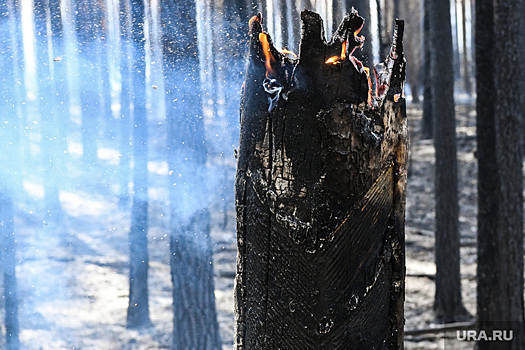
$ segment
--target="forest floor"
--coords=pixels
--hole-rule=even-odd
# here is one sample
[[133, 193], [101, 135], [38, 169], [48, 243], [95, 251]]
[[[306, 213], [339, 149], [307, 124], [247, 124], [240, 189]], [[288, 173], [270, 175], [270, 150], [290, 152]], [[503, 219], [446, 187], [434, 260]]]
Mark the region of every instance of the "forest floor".
[[[172, 330], [171, 287], [169, 268], [168, 212], [166, 188], [168, 170], [164, 160], [152, 158], [149, 164], [150, 175], [149, 240], [150, 262], [150, 279], [149, 284], [152, 327], [140, 330], [126, 330], [126, 311], [128, 299], [128, 238], [130, 215], [129, 208], [119, 208], [114, 175], [118, 165], [118, 152], [110, 149], [100, 149], [99, 156], [105, 163], [105, 171], [91, 171], [72, 166], [68, 170], [68, 180], [62, 184], [60, 198], [64, 214], [60, 226], [43, 222], [40, 215], [43, 189], [36, 175], [33, 181], [30, 176], [24, 180], [25, 199], [17, 204], [16, 228], [17, 236], [21, 339], [23, 350], [91, 349], [96, 350], [169, 349]], [[408, 183], [406, 240], [407, 246], [407, 273], [405, 314], [407, 330], [438, 327], [432, 308], [434, 293], [434, 259], [433, 208], [434, 149], [431, 142], [420, 138], [421, 109], [411, 106], [408, 111], [411, 131], [410, 172]], [[462, 293], [465, 306], [471, 314], [475, 314], [476, 262], [476, 199], [475, 112], [471, 105], [457, 105], [457, 131], [459, 167]], [[233, 344], [233, 289], [236, 253], [234, 212], [230, 211], [225, 214], [217, 207], [213, 212], [213, 228], [215, 281], [218, 315], [224, 349], [231, 349]], [[442, 334], [406, 338], [406, 349], [444, 349]], [[156, 154], [155, 147], [164, 147], [160, 140], [158, 145], [152, 144], [152, 153]], [[0, 345], [5, 337], [5, 331], [1, 330]], [[91, 181], [84, 181], [88, 174]]]

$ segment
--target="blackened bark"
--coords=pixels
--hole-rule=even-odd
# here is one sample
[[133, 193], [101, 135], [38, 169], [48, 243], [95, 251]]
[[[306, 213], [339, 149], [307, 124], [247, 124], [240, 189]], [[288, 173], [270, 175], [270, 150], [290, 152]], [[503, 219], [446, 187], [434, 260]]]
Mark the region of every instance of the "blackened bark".
[[236, 191], [238, 254], [235, 293], [235, 349], [398, 349], [403, 347], [404, 258], [404, 218], [407, 142], [405, 99], [401, 96], [406, 72], [402, 45], [403, 21], [397, 22], [397, 36], [389, 56], [383, 65], [376, 67], [382, 74], [382, 82], [389, 85], [385, 94], [368, 104], [369, 85], [364, 70], [348, 56], [335, 64], [325, 63], [329, 57], [340, 54], [343, 41], [348, 38], [348, 55], [357, 44], [352, 34], [363, 22], [355, 13], [346, 17], [330, 43], [325, 42], [320, 15], [309, 11], [302, 11], [303, 30], [299, 60], [289, 58], [270, 45], [269, 52], [263, 46], [269, 35], [262, 32], [260, 19], [252, 22], [249, 63], [241, 103], [241, 129]]
[[[520, 139], [520, 114], [523, 110], [519, 95], [510, 95], [506, 92], [520, 89], [521, 67], [510, 64], [519, 60], [520, 37], [515, 23], [519, 21], [519, 1], [502, 1], [490, 2], [476, 1], [476, 55], [478, 166], [478, 267], [477, 316], [479, 328], [488, 331], [495, 329], [513, 329], [513, 340], [509, 342], [478, 342], [479, 350], [492, 349], [521, 349], [525, 348], [524, 329], [523, 282], [523, 213], [522, 154], [518, 143]], [[494, 35], [502, 36], [500, 42], [493, 40]]]
[[130, 269], [129, 282], [130, 286], [129, 303], [127, 313], [127, 324], [128, 328], [147, 326], [151, 324], [149, 316], [148, 273], [149, 264], [148, 245], [148, 172], [148, 153], [145, 82], [146, 77], [145, 72], [146, 66], [145, 61], [144, 0], [131, 0], [131, 7], [132, 22], [133, 62], [132, 76], [133, 88], [133, 119], [134, 123], [133, 134], [133, 157], [134, 161], [133, 172], [133, 195], [131, 225], [129, 237], [130, 255]]
[[431, 74], [430, 45], [430, 20], [429, 16], [430, 8], [430, 0], [422, 0], [424, 4], [423, 15], [423, 45], [422, 43], [424, 59], [423, 60], [423, 82], [424, 86], [423, 97], [423, 108], [422, 131], [422, 138], [427, 139], [432, 139], [433, 135], [432, 99]]
[[215, 305], [212, 256], [208, 202], [209, 197], [207, 186], [209, 182], [206, 164], [206, 149], [199, 70], [198, 39], [195, 4], [192, 0], [179, 1], [161, 0], [162, 44], [165, 77], [168, 144], [168, 150], [170, 213], [170, 263], [173, 286], [173, 303], [174, 319], [172, 343], [171, 349], [220, 349], [221, 345]]
[[436, 204], [435, 231], [436, 247], [435, 251], [436, 269], [436, 290], [434, 307], [437, 318], [445, 322], [452, 322], [466, 318], [466, 311], [463, 306], [461, 295], [459, 241], [458, 215], [459, 211], [457, 189], [457, 162], [455, 129], [454, 90], [454, 78], [452, 66], [452, 43], [450, 19], [450, 2], [442, 0], [431, 0], [430, 5], [430, 32], [432, 107], [432, 114], [434, 119], [435, 171], [435, 198]]

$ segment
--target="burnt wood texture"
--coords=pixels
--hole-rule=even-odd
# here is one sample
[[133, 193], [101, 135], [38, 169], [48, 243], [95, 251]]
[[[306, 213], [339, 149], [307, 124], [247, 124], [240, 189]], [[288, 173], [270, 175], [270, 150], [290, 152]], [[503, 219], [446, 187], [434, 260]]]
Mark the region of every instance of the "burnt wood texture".
[[403, 315], [405, 267], [404, 232], [407, 144], [407, 123], [404, 98], [405, 64], [402, 45], [403, 21], [397, 21], [392, 48], [386, 60], [375, 67], [377, 78], [377, 93], [372, 91], [365, 67], [351, 55], [354, 49], [363, 45], [359, 32], [364, 20], [356, 11], [345, 17], [330, 42], [326, 42], [321, 17], [312, 11], [303, 11], [301, 17], [303, 27], [299, 55], [285, 54], [274, 48], [269, 34], [263, 32], [261, 15], [250, 20], [250, 45], [248, 66], [241, 102], [241, 128], [236, 181], [236, 202], [238, 253], [235, 293], [235, 349], [401, 349], [403, 345]]

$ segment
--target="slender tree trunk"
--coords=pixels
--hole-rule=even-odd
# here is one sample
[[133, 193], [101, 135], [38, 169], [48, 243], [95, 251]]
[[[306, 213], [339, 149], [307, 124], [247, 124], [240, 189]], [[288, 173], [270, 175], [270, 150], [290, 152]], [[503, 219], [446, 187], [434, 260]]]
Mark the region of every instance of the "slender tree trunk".
[[5, 309], [6, 345], [6, 350], [17, 350], [20, 346], [19, 336], [20, 330], [18, 318], [18, 298], [17, 288], [15, 243], [13, 202], [10, 192], [13, 190], [2, 187], [0, 191], [0, 231], [1, 249], [0, 254], [3, 271], [4, 294], [3, 294]]
[[45, 192], [44, 203], [46, 213], [44, 221], [48, 223], [49, 221], [56, 222], [62, 216], [59, 196], [57, 158], [58, 148], [57, 141], [56, 100], [56, 89], [54, 77], [54, 68], [52, 56], [53, 55], [52, 34], [47, 25], [50, 15], [49, 0], [35, 0], [34, 5], [37, 61], [38, 100], [42, 129], [41, 128], [42, 137], [41, 145], [42, 149], [44, 174], [44, 188]]
[[[249, 60], [241, 106], [241, 134], [236, 186], [238, 253], [235, 293], [235, 349], [400, 349], [403, 341], [404, 263], [404, 200], [406, 173], [406, 143], [407, 139], [405, 101], [402, 95], [405, 73], [405, 65], [402, 46], [403, 22], [398, 21], [394, 45], [386, 61], [376, 68], [381, 72], [381, 83], [388, 86], [377, 102], [379, 107], [371, 108], [368, 101], [370, 88], [365, 71], [349, 55], [358, 44], [353, 34], [362, 24], [363, 19], [354, 13], [346, 17], [329, 45], [322, 39], [322, 17], [310, 11], [303, 11], [303, 30], [299, 60], [293, 59], [275, 49], [268, 34], [262, 32], [260, 18], [252, 22]], [[341, 58], [343, 40], [347, 42], [347, 56]], [[336, 63], [324, 63], [334, 54]]]
[[[21, 15], [21, 0], [8, 0], [5, 4], [13, 9], [4, 13], [10, 14], [11, 39], [12, 47], [16, 47], [17, 49], [13, 51], [13, 71], [15, 79], [15, 94], [17, 103], [18, 119], [18, 125], [27, 125], [27, 114], [26, 109], [27, 105], [26, 100], [26, 92], [24, 74], [23, 44], [23, 39]], [[27, 137], [22, 137], [23, 133], [19, 127], [20, 147], [20, 159], [30, 159], [30, 151]], [[21, 161], [20, 165], [21, 167], [25, 164]]]
[[0, 59], [0, 107], [3, 117], [3, 121], [0, 126], [0, 257], [0, 266], [3, 276], [3, 304], [5, 308], [4, 324], [5, 328], [5, 350], [18, 350], [20, 346], [19, 336], [20, 330], [18, 318], [18, 300], [16, 270], [16, 240], [14, 222], [13, 196], [19, 185], [18, 179], [20, 150], [18, 109], [16, 85], [15, 66], [19, 63], [14, 60], [15, 52], [19, 49], [16, 42], [10, 34], [10, 25], [15, 19], [15, 5], [13, 0], [0, 3], [0, 35], [4, 38], [0, 42], [0, 51], [2, 55]]
[[430, 4], [431, 0], [422, 0], [424, 4], [423, 27], [423, 45], [422, 43], [424, 59], [423, 60], [423, 77], [424, 85], [423, 98], [424, 100], [423, 105], [422, 134], [422, 138], [427, 139], [432, 139], [433, 135], [433, 125], [434, 123], [432, 113], [432, 97], [431, 74], [431, 60], [430, 47], [431, 43], [430, 34]]
[[120, 131], [119, 140], [119, 147], [121, 156], [119, 166], [119, 206], [123, 208], [127, 207], [129, 202], [129, 194], [128, 185], [130, 178], [130, 168], [131, 152], [130, 148], [131, 140], [131, 96], [133, 89], [131, 78], [131, 69], [130, 58], [133, 54], [131, 40], [131, 15], [130, 17], [131, 7], [130, 0], [120, 0], [119, 7], [120, 35], [121, 48], [120, 50], [121, 56], [120, 60], [121, 86], [120, 102], [121, 106], [119, 127]]
[[[476, 56], [478, 163], [479, 167], [478, 186], [478, 268], [477, 317], [480, 329], [490, 332], [490, 330], [513, 330], [513, 340], [509, 342], [479, 342], [478, 346], [480, 350], [491, 349], [521, 349], [525, 347], [523, 291], [523, 185], [521, 148], [516, 146], [520, 139], [520, 114], [523, 110], [523, 102], [520, 95], [509, 95], [505, 92], [522, 88], [520, 79], [522, 68], [511, 63], [519, 60], [520, 40], [518, 23], [521, 15], [519, 1], [500, 1], [490, 2], [476, 1]], [[496, 34], [502, 37], [501, 43], [492, 40]]]
[[472, 93], [471, 74], [469, 56], [469, 51], [467, 37], [467, 27], [466, 0], [461, 0], [462, 18], [462, 52], [463, 50], [462, 63], [463, 83], [465, 91], [470, 96]]
[[161, 0], [162, 41], [166, 94], [166, 108], [168, 128], [168, 150], [170, 213], [170, 263], [173, 288], [173, 299], [174, 323], [171, 349], [221, 349], [221, 344], [215, 305], [213, 271], [208, 202], [209, 194], [206, 160], [206, 149], [199, 68], [198, 40], [205, 39], [198, 36], [196, 6], [192, 0], [177, 1]]
[[66, 62], [63, 62], [63, 58], [67, 55], [66, 45], [64, 35], [64, 19], [62, 15], [62, 0], [50, 0], [50, 19], [53, 48], [54, 69], [55, 101], [55, 110], [56, 136], [56, 158], [55, 165], [57, 173], [56, 178], [62, 178], [65, 174], [65, 168], [67, 148], [66, 132], [67, 128], [63, 126], [69, 125], [70, 121], [70, 95], [68, 85], [68, 75]]
[[150, 326], [148, 284], [148, 270], [149, 266], [148, 243], [148, 142], [145, 83], [146, 75], [144, 21], [145, 23], [145, 0], [131, 0], [132, 31], [133, 55], [132, 75], [133, 93], [133, 158], [134, 162], [133, 169], [133, 196], [130, 234], [129, 235], [130, 257], [130, 272], [129, 279], [130, 291], [127, 315], [127, 327], [132, 328]]
[[432, 109], [432, 114], [434, 118], [434, 140], [436, 156], [435, 173], [435, 190], [436, 210], [435, 229], [436, 247], [435, 251], [436, 267], [436, 290], [434, 306], [437, 318], [445, 322], [452, 322], [466, 318], [466, 311], [463, 306], [461, 295], [459, 241], [458, 217], [459, 213], [457, 189], [457, 167], [454, 98], [454, 79], [452, 67], [452, 44], [450, 18], [450, 4], [448, 0], [431, 0], [430, 5], [430, 31]]
[[79, 66], [83, 79], [79, 79], [80, 96], [80, 100], [82, 115], [82, 120], [81, 124], [82, 132], [83, 160], [87, 169], [92, 169], [97, 162], [98, 157], [97, 152], [98, 149], [97, 142], [99, 138], [99, 119], [102, 113], [97, 78], [100, 74], [99, 73], [98, 61], [100, 32], [102, 18], [97, 0], [76, 0], [75, 13], [75, 17], [79, 54]]

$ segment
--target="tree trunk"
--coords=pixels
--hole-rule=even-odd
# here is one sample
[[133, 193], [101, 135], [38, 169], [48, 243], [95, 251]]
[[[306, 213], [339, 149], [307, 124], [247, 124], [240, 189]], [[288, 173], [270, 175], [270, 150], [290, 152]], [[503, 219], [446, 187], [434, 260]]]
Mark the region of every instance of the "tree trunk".
[[199, 66], [198, 40], [205, 40], [198, 36], [195, 4], [193, 0], [177, 1], [161, 0], [162, 42], [165, 80], [168, 144], [169, 189], [170, 207], [170, 263], [173, 286], [173, 308], [174, 314], [173, 325], [172, 350], [191, 349], [215, 350], [220, 349], [221, 345], [215, 305], [211, 239], [210, 234], [209, 195], [208, 190], [209, 179], [206, 164], [207, 149], [205, 139]]
[[19, 124], [17, 110], [18, 104], [17, 99], [15, 67], [18, 63], [15, 59], [14, 53], [19, 49], [14, 36], [10, 36], [10, 25], [15, 21], [15, 3], [12, 0], [0, 3], [0, 34], [4, 40], [0, 40], [0, 51], [2, 55], [0, 62], [0, 109], [2, 113], [3, 121], [0, 127], [0, 255], [0, 268], [3, 275], [3, 305], [5, 309], [4, 319], [5, 331], [5, 350], [18, 350], [20, 346], [19, 336], [20, 330], [18, 318], [18, 300], [16, 270], [16, 239], [14, 223], [13, 195], [20, 186], [18, 177], [20, 166], [19, 161], [20, 157]]
[[148, 158], [147, 122], [145, 82], [146, 77], [145, 48], [145, 34], [144, 30], [145, 14], [143, 0], [131, 0], [131, 7], [132, 22], [133, 62], [132, 78], [133, 88], [133, 119], [134, 123], [133, 134], [133, 157], [134, 161], [133, 172], [133, 195], [131, 225], [129, 237], [130, 255], [130, 273], [129, 277], [130, 291], [127, 315], [127, 324], [128, 328], [147, 326], [151, 324], [149, 316], [148, 273], [149, 264], [148, 243]]
[[128, 185], [130, 178], [130, 167], [131, 155], [130, 144], [132, 143], [131, 132], [131, 96], [133, 88], [131, 78], [131, 65], [129, 59], [132, 55], [131, 32], [131, 7], [130, 0], [120, 0], [119, 5], [120, 38], [121, 42], [121, 46], [120, 50], [121, 56], [120, 62], [121, 84], [120, 104], [121, 104], [119, 129], [119, 149], [121, 155], [119, 165], [119, 207], [124, 208], [129, 205], [129, 194]]
[[[520, 83], [521, 67], [511, 63], [519, 60], [520, 37], [518, 33], [519, 29], [515, 24], [519, 22], [519, 1], [500, 1], [490, 2], [476, 1], [476, 44], [477, 116], [478, 172], [478, 266], [477, 317], [479, 328], [488, 332], [495, 330], [513, 330], [513, 340], [509, 342], [478, 342], [479, 350], [492, 349], [525, 349], [523, 290], [523, 194], [522, 156], [520, 147], [516, 145], [520, 139], [520, 115], [523, 111], [519, 93], [509, 95], [507, 91], [520, 91]], [[501, 42], [493, 41], [495, 35], [501, 35]]]
[[470, 68], [469, 51], [467, 37], [467, 16], [466, 11], [467, 7], [466, 4], [466, 0], [461, 0], [462, 20], [462, 49], [463, 53], [462, 58], [462, 65], [463, 83], [465, 91], [468, 95], [472, 95], [471, 72]]
[[436, 247], [435, 251], [436, 267], [436, 290], [434, 307], [436, 312], [437, 318], [445, 322], [452, 322], [462, 320], [468, 315], [462, 304], [460, 276], [459, 234], [458, 221], [457, 168], [454, 98], [454, 79], [452, 49], [452, 41], [450, 19], [450, 4], [448, 0], [430, 0], [430, 24], [429, 31], [430, 35], [431, 67], [432, 113], [434, 119], [435, 171], [435, 192], [436, 210], [435, 229]]
[[58, 132], [56, 116], [58, 113], [56, 106], [56, 88], [54, 76], [54, 70], [50, 67], [54, 62], [49, 58], [53, 53], [53, 48], [50, 28], [47, 26], [50, 15], [49, 1], [45, 0], [36, 0], [34, 3], [37, 63], [38, 99], [38, 104], [42, 127], [41, 132], [42, 133], [41, 144], [44, 171], [43, 175], [44, 191], [45, 189], [44, 206], [45, 209], [44, 220], [47, 223], [51, 222], [56, 223], [60, 220], [62, 213], [59, 197], [59, 184], [58, 180], [60, 175], [57, 171], [58, 138], [56, 137]]
[[423, 99], [423, 115], [421, 131], [423, 139], [432, 139], [433, 135], [432, 99], [431, 77], [430, 44], [430, 0], [422, 0], [424, 4], [423, 15], [423, 56], [424, 54], [423, 63], [423, 80], [424, 84]]
[[79, 54], [79, 68], [82, 73], [82, 79], [79, 79], [80, 95], [80, 102], [82, 113], [81, 127], [82, 131], [82, 147], [83, 151], [82, 155], [84, 164], [90, 170], [97, 162], [98, 157], [97, 152], [98, 148], [97, 141], [99, 138], [99, 119], [102, 113], [97, 78], [99, 75], [99, 68], [96, 63], [100, 48], [99, 43], [102, 17], [99, 10], [98, 0], [76, 0], [75, 13], [75, 22], [77, 34]]
[[[324, 41], [321, 16], [309, 11], [302, 11], [303, 29], [299, 60], [284, 55], [274, 48], [268, 35], [262, 32], [260, 19], [252, 21], [249, 62], [241, 105], [241, 132], [236, 187], [238, 253], [235, 295], [235, 349], [397, 349], [402, 347], [403, 337], [404, 267], [404, 218], [407, 142], [405, 101], [402, 96], [405, 73], [405, 65], [402, 46], [403, 22], [398, 21], [395, 40], [388, 59], [378, 67], [383, 94], [369, 102], [370, 85], [362, 65], [349, 55], [359, 43], [354, 33], [364, 20], [355, 13], [346, 17], [329, 44]], [[341, 53], [343, 40], [347, 43], [346, 55], [334, 57], [335, 63], [325, 63], [329, 57]]]

